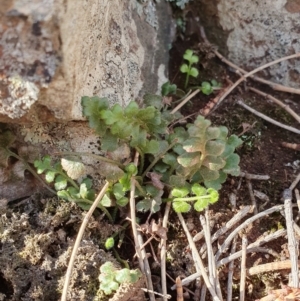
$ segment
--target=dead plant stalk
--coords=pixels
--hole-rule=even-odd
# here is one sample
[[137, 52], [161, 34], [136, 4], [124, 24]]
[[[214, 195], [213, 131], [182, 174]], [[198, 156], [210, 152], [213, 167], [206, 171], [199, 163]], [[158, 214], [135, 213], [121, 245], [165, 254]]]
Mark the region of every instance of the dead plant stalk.
[[98, 204], [104, 196], [109, 185], [109, 182], [106, 182], [104, 186], [96, 198], [94, 202], [89, 210], [85, 216], [83, 220], [76, 239], [72, 252], [68, 267], [66, 274], [65, 279], [61, 301], [66, 301], [67, 299], [67, 295], [69, 283], [70, 281], [73, 268], [76, 257], [80, 243], [84, 233], [86, 227], [90, 218], [97, 207]]

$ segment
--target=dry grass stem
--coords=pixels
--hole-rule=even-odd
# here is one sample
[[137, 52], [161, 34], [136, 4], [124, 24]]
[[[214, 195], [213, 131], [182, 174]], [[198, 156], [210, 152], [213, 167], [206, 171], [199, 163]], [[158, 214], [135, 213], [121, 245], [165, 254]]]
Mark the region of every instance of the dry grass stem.
[[225, 92], [219, 100], [219, 104], [242, 82], [248, 77], [250, 77], [256, 73], [271, 66], [279, 63], [283, 61], [291, 59], [300, 57], [300, 53], [298, 53], [278, 59], [263, 65], [245, 74], [238, 80], [227, 90]]
[[292, 192], [290, 189], [286, 189], [283, 194], [284, 200], [284, 207], [286, 223], [287, 232], [288, 240], [288, 248], [290, 257], [291, 265], [292, 281], [291, 286], [297, 288], [299, 284], [298, 271], [299, 273], [298, 262], [298, 243], [296, 240], [293, 225], [294, 223], [292, 211]]
[[278, 238], [286, 235], [287, 231], [284, 229], [280, 229], [263, 237], [248, 245], [248, 248], [259, 247], [273, 240], [279, 239]]
[[[224, 226], [214, 233], [212, 237], [211, 236], [211, 241], [212, 243], [216, 241], [219, 237], [223, 235], [229, 230], [244, 217], [248, 214], [248, 213], [253, 211], [253, 206], [246, 206], [243, 208], [228, 221]], [[200, 254], [202, 254], [205, 252], [206, 248], [206, 246], [203, 246], [200, 250]]]
[[249, 193], [252, 205], [254, 209], [254, 214], [256, 215], [258, 212], [257, 205], [253, 190], [251, 181], [248, 179], [246, 179], [247, 186]]
[[245, 177], [246, 179], [255, 180], [269, 180], [270, 178], [270, 176], [266, 175], [258, 175], [252, 174], [245, 172], [240, 172], [239, 178], [240, 177]]
[[[296, 94], [300, 94], [300, 89], [293, 88], [289, 87], [269, 81], [259, 77], [251, 75], [250, 77], [256, 81], [263, 83], [268, 85], [275, 90], [285, 92]], [[220, 60], [228, 65], [234, 69], [236, 73], [240, 75], [239, 72], [243, 74], [249, 73], [245, 70], [236, 65], [227, 59], [221, 54], [216, 50], [212, 50], [212, 51]], [[200, 34], [203, 40], [207, 45], [211, 45], [206, 36], [203, 26], [200, 26]]]
[[[229, 265], [228, 270], [227, 290], [227, 301], [232, 301], [232, 295], [233, 281], [234, 265], [234, 261], [232, 260]], [[236, 238], [234, 238], [231, 248], [230, 255], [234, 254], [236, 249]]]
[[277, 205], [257, 214], [254, 216], [248, 219], [239, 226], [226, 238], [224, 242], [220, 247], [216, 255], [216, 259], [217, 261], [220, 256], [220, 255], [228, 249], [228, 247], [232, 240], [238, 233], [240, 231], [252, 223], [256, 220], [260, 218], [275, 212], [282, 210], [284, 206], [282, 205]]
[[[134, 239], [135, 244], [135, 248], [142, 273], [146, 275], [147, 284], [147, 288], [149, 291], [149, 297], [151, 301], [155, 301], [155, 297], [153, 293], [152, 292], [154, 291], [153, 286], [151, 275], [151, 270], [149, 264], [148, 259], [146, 255], [145, 249], [141, 249], [141, 247], [144, 243], [143, 240], [142, 235], [137, 229], [136, 214], [135, 207], [136, 209], [135, 202], [135, 180], [132, 176], [131, 180], [130, 199], [129, 201], [130, 205], [130, 216], [132, 228]], [[138, 160], [139, 156], [138, 152], [136, 152], [134, 160], [134, 163], [137, 167], [138, 163]]]
[[61, 301], [65, 301], [67, 300], [67, 296], [68, 288], [74, 264], [80, 243], [84, 233], [86, 227], [90, 218], [97, 207], [99, 203], [105, 194], [108, 188], [109, 184], [107, 181], [104, 186], [96, 198], [94, 202], [89, 210], [86, 214], [83, 220], [76, 239], [72, 252], [68, 267], [66, 274], [63, 290], [62, 294]]
[[171, 112], [171, 114], [174, 114], [176, 112], [182, 107], [192, 98], [200, 92], [200, 91], [201, 90], [197, 89], [176, 106]]
[[[255, 266], [256, 267], [251, 267], [248, 272], [250, 276], [251, 275], [256, 275], [262, 273], [272, 272], [276, 271], [281, 270], [291, 269], [292, 263], [291, 265], [291, 260], [285, 260], [281, 261], [273, 262]], [[298, 261], [298, 264], [300, 264], [300, 261]]]
[[275, 103], [282, 108], [287, 112], [296, 120], [300, 123], [300, 116], [287, 105], [278, 99], [272, 96], [257, 89], [252, 87], [249, 87], [249, 91], [250, 90], [260, 95], [261, 95]]
[[277, 126], [292, 132], [298, 134], [300, 134], [300, 130], [297, 129], [293, 127], [288, 126], [277, 121], [261, 113], [247, 105], [241, 100], [238, 100], [237, 103], [238, 104], [252, 113], [257, 116]]
[[181, 214], [182, 213], [177, 213], [177, 215], [181, 223], [186, 235], [187, 236], [190, 247], [193, 253], [193, 257], [195, 261], [196, 270], [198, 266], [199, 269], [200, 267], [201, 274], [209, 292], [211, 293], [213, 300], [218, 301], [222, 300], [217, 296], [217, 295], [210, 282], [204, 266], [196, 247], [191, 235], [187, 227], [184, 219]]
[[242, 252], [241, 263], [241, 267], [240, 286], [240, 301], [244, 301], [245, 299], [245, 293], [246, 267], [246, 255], [248, 240], [245, 235], [243, 235], [242, 240]]
[[293, 190], [296, 186], [300, 180], [300, 172], [294, 181], [293, 181], [289, 188], [291, 190]]
[[[161, 240], [161, 258], [160, 256], [161, 262], [161, 278], [162, 292], [164, 296], [163, 299], [165, 301], [166, 299], [167, 291], [166, 272], [166, 255], [167, 239], [163, 238]], [[163, 219], [162, 226], [162, 227], [167, 228], [168, 219], [171, 206], [171, 202], [167, 202]]]

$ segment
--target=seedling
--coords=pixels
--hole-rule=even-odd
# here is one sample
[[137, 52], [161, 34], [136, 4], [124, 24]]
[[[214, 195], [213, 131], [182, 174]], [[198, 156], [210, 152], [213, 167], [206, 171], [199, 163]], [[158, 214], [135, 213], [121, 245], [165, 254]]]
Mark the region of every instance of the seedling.
[[217, 80], [212, 80], [211, 82], [207, 82], [207, 81], [202, 82], [200, 89], [201, 89], [202, 93], [206, 95], [210, 95], [214, 90], [219, 90], [221, 88], [221, 84], [216, 81]]
[[[199, 212], [204, 210], [210, 204], [217, 202], [219, 197], [218, 193], [215, 189], [211, 188], [206, 189], [206, 188], [196, 183], [192, 185], [191, 190], [186, 187], [178, 188], [173, 189], [171, 193], [174, 198], [172, 204], [175, 212], [184, 213], [189, 212], [191, 208], [190, 202], [194, 202], [194, 209]], [[187, 196], [191, 194], [194, 196]]]
[[120, 284], [125, 283], [134, 283], [138, 281], [142, 274], [141, 273], [138, 269], [134, 270], [130, 270], [126, 268], [119, 270], [110, 262], [107, 262], [101, 266], [100, 269], [100, 273], [101, 271], [99, 278], [100, 284], [100, 288], [106, 295], [110, 295], [111, 294], [118, 289]]
[[188, 64], [184, 63], [185, 64], [181, 65], [180, 70], [182, 73], [186, 73], [186, 78], [184, 88], [186, 89], [189, 82], [190, 75], [191, 76], [196, 78], [199, 74], [199, 72], [197, 68], [193, 67], [194, 64], [198, 63], [199, 59], [200, 58], [196, 55], [194, 55], [192, 50], [188, 49], [187, 49], [184, 54], [183, 57], [187, 62], [188, 60]]

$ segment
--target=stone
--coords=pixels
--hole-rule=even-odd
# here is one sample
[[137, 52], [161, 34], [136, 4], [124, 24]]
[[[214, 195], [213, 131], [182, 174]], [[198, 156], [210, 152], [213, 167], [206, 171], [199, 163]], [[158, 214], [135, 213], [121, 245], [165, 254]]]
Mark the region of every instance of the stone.
[[96, 95], [109, 98], [111, 104], [118, 103], [124, 105], [131, 100], [139, 97], [148, 89], [155, 93], [166, 78], [168, 59], [168, 47], [171, 43], [170, 26], [171, 11], [169, 5], [164, 1], [155, 2], [151, 0], [139, 2], [135, 0], [120, 1], [96, 0], [91, 1], [53, 0], [6, 0], [0, 9], [0, 95], [1, 99], [0, 110], [0, 122], [15, 122], [19, 123], [57, 121], [83, 120], [80, 101], [82, 96]]
[[[254, 1], [238, 0], [228, 1], [224, 0], [216, 1], [209, 1], [203, 0], [199, 9], [201, 22], [204, 26], [210, 41], [218, 46], [220, 52], [233, 62], [249, 71], [274, 60], [299, 52], [300, 48], [299, 36], [300, 26], [299, 12], [300, 2], [296, 0]], [[299, 75], [300, 71], [300, 67], [299, 60], [289, 60], [273, 66], [262, 71], [266, 78], [286, 86], [295, 87], [299, 87], [300, 79]]]

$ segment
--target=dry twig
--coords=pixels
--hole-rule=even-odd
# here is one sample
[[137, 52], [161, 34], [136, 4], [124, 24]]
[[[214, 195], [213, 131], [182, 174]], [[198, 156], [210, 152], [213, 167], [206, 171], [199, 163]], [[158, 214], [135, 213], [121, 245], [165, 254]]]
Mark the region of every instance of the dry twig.
[[[275, 90], [279, 91], [292, 93], [295, 94], [300, 94], [300, 90], [295, 88], [288, 87], [266, 80], [256, 76], [251, 75], [250, 77], [253, 79], [257, 81], [268, 85]], [[227, 59], [216, 50], [212, 50], [213, 52], [220, 60], [239, 72], [243, 74], [247, 74], [247, 71], [239, 67]], [[203, 26], [200, 26], [200, 34], [202, 38], [207, 45], [211, 45], [206, 36]], [[235, 72], [238, 73], [237, 71]]]
[[292, 208], [292, 192], [290, 189], [286, 189], [283, 194], [284, 198], [284, 204], [285, 214], [286, 224], [288, 239], [288, 247], [290, 258], [291, 263], [292, 265], [291, 269], [292, 275], [292, 286], [294, 287], [298, 287], [299, 283], [298, 272], [299, 271], [298, 264], [298, 244], [295, 238], [295, 236], [293, 227], [294, 221], [293, 222]]
[[195, 261], [195, 265], [197, 270], [199, 268], [204, 281], [213, 298], [213, 300], [217, 301], [221, 301], [220, 300], [212, 286], [210, 282], [204, 266], [196, 247], [191, 235], [185, 223], [184, 219], [181, 214], [182, 213], [177, 213], [177, 215], [181, 223], [189, 242], [190, 247], [193, 253], [193, 257]]
[[69, 283], [70, 281], [73, 268], [76, 257], [80, 243], [89, 220], [92, 215], [98, 204], [101, 200], [106, 192], [108, 188], [109, 184], [107, 181], [106, 183], [96, 198], [94, 202], [89, 210], [86, 214], [83, 220], [76, 239], [72, 252], [68, 267], [66, 274], [63, 290], [62, 294], [61, 301], [66, 301], [67, 299], [67, 295]]
[[246, 271], [246, 255], [248, 240], [245, 235], [242, 238], [242, 251], [241, 264], [241, 268], [240, 285], [240, 301], [244, 301], [245, 299], [245, 289]]
[[[232, 301], [232, 293], [233, 283], [232, 278], [233, 280], [234, 266], [234, 261], [232, 260], [229, 265], [228, 270], [229, 270], [228, 272], [227, 289], [227, 301]], [[234, 238], [231, 248], [230, 255], [234, 254], [236, 249], [236, 238]]]
[[[147, 283], [147, 288], [149, 291], [149, 296], [151, 301], [155, 301], [155, 297], [153, 293], [152, 292], [154, 291], [151, 276], [151, 271], [147, 257], [144, 249], [141, 249], [141, 247], [144, 243], [143, 240], [142, 235], [137, 229], [136, 215], [135, 208], [136, 208], [135, 203], [135, 180], [132, 176], [131, 182], [130, 197], [129, 204], [130, 202], [130, 215], [135, 245], [136, 252], [138, 257], [140, 268], [142, 272], [142, 273], [146, 275]], [[136, 152], [134, 160], [134, 163], [137, 167], [139, 154]]]
[[248, 219], [239, 226], [226, 238], [224, 242], [220, 247], [216, 255], [216, 261], [220, 256], [221, 254], [227, 250], [229, 245], [232, 240], [237, 234], [240, 231], [252, 223], [256, 220], [262, 217], [270, 214], [274, 212], [282, 210], [284, 206], [282, 205], [277, 205], [259, 213], [256, 215]]
[[[162, 292], [164, 296], [167, 295], [167, 291], [166, 272], [166, 255], [167, 239], [162, 237], [161, 242], [161, 276]], [[171, 202], [167, 202], [163, 219], [162, 227], [168, 228], [167, 227], [168, 219], [171, 206]], [[164, 301], [166, 300], [166, 297], [162, 297], [164, 298]]]
[[300, 130], [297, 129], [293, 127], [288, 126], [277, 121], [261, 113], [247, 105], [241, 100], [238, 100], [237, 103], [238, 104], [252, 113], [257, 116], [277, 126], [290, 131], [297, 134], [300, 134]]
[[276, 98], [255, 88], [251, 87], [249, 87], [249, 91], [250, 90], [269, 99], [270, 100], [275, 103], [282, 108], [287, 112], [296, 120], [300, 123], [300, 116], [294, 111], [289, 107], [290, 106], [283, 103], [283, 102]]

